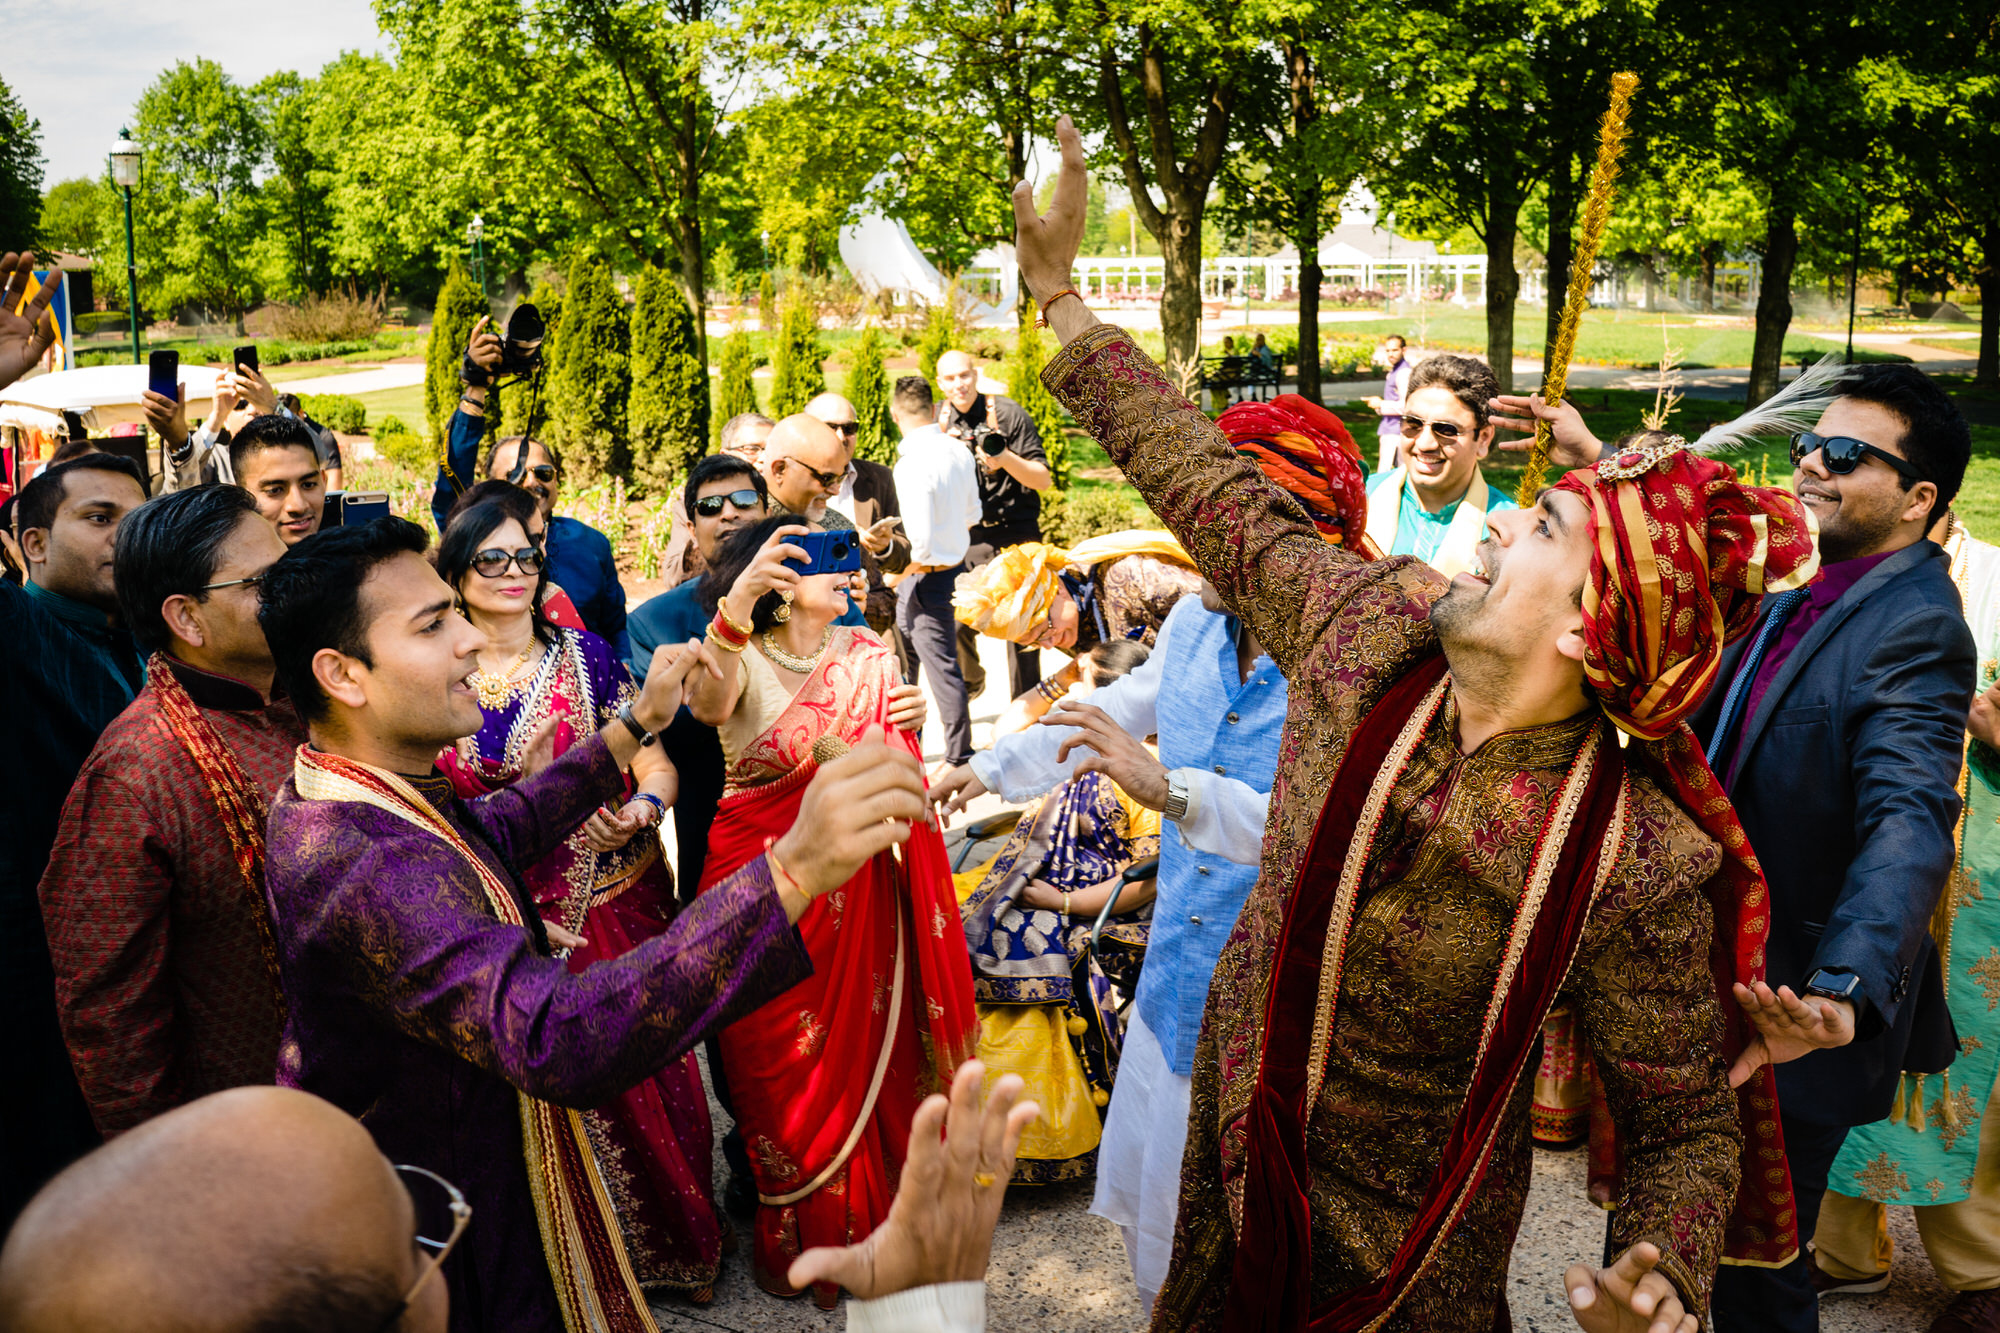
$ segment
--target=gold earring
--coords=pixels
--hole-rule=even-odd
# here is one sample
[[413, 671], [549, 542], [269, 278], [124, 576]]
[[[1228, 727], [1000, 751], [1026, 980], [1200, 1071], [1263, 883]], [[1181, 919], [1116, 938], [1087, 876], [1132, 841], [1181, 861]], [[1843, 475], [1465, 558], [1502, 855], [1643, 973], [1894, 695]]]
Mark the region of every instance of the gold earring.
[[774, 623], [783, 624], [789, 621], [792, 611], [792, 593], [788, 590], [781, 593], [781, 603], [774, 611], [772, 616]]

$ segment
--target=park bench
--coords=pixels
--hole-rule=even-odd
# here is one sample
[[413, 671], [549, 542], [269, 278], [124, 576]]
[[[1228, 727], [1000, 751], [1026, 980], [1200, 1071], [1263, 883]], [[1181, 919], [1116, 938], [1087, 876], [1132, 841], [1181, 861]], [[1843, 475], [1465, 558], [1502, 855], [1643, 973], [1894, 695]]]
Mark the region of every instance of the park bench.
[[1274, 395], [1280, 384], [1280, 374], [1278, 368], [1268, 367], [1253, 356], [1233, 355], [1200, 358], [1201, 381], [1202, 387], [1216, 393], [1228, 392], [1230, 401], [1235, 401], [1240, 390], [1245, 398], [1253, 395], [1260, 400], [1267, 400]]

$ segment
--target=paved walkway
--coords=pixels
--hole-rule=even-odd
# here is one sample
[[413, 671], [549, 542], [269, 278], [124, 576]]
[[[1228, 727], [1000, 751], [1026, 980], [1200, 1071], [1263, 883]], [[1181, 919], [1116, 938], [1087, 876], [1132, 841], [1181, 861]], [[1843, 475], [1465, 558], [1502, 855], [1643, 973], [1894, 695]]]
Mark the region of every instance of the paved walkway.
[[280, 370], [275, 369], [271, 377], [274, 383], [291, 392], [315, 394], [335, 393], [353, 395], [421, 385], [424, 381], [426, 368], [422, 363], [399, 363], [372, 368], [329, 373], [313, 373], [301, 378], [286, 378]]

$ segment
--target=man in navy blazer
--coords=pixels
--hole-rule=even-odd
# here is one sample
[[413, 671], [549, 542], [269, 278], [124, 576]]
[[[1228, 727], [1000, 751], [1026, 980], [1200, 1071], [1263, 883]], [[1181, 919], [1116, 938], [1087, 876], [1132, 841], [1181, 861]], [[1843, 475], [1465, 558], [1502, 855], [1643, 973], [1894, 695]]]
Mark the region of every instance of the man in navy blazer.
[[[1778, 1067], [1779, 1104], [1803, 1241], [1812, 1235], [1830, 1169], [1849, 1127], [1885, 1118], [1902, 1070], [1940, 1070], [1956, 1050], [1928, 924], [1953, 862], [1964, 726], [1974, 681], [1975, 651], [1943, 551], [1925, 535], [1958, 491], [1969, 459], [1970, 433], [1956, 406], [1923, 373], [1902, 364], [1854, 367], [1813, 431], [1794, 439], [1794, 490], [1818, 520], [1823, 576], [1809, 588], [1768, 598], [1761, 620], [1724, 653], [1715, 687], [1692, 722], [1763, 866], [1771, 895], [1767, 976], [1854, 1033], [1850, 1044], [1814, 1051]], [[1717, 1332], [1818, 1329], [1817, 1303], [1809, 1262], [1803, 1257], [1780, 1270], [1728, 1266], [1719, 1271], [1711, 1314]]]

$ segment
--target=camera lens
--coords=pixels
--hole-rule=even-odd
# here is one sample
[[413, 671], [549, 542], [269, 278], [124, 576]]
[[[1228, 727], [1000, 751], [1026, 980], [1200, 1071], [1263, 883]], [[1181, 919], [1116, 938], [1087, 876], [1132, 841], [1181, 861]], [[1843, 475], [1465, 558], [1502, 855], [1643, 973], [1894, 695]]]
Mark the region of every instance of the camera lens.
[[980, 438], [979, 447], [984, 453], [990, 456], [996, 456], [1006, 451], [1007, 443], [1005, 437], [996, 432], [989, 432]]

